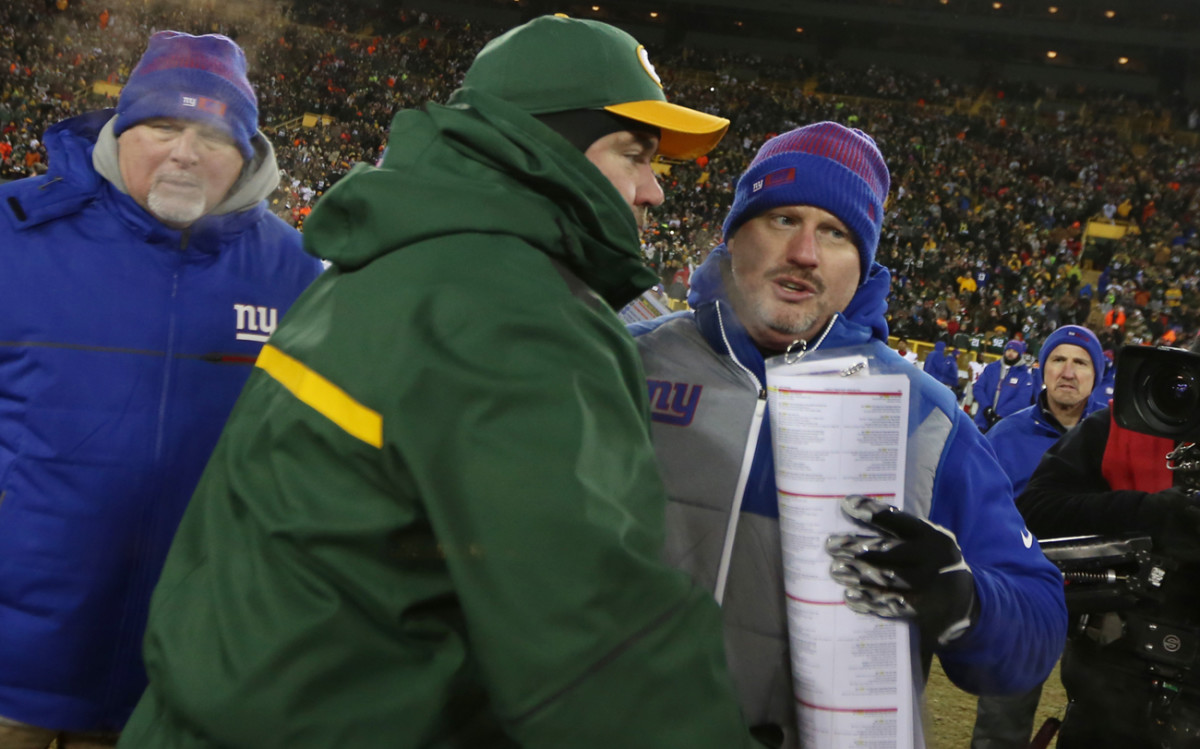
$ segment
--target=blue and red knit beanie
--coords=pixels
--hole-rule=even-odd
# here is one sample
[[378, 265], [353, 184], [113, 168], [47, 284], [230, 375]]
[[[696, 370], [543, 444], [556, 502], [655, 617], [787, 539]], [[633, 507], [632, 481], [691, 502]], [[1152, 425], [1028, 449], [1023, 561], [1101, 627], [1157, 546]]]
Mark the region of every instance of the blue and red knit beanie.
[[121, 92], [113, 132], [117, 136], [138, 123], [151, 118], [176, 118], [206, 122], [230, 134], [244, 158], [249, 162], [254, 153], [251, 140], [257, 130], [258, 107], [256, 97], [246, 75], [246, 61], [243, 51], [229, 38], [216, 34], [196, 36], [174, 31], [160, 31], [151, 36], [147, 49]]
[[1044, 372], [1049, 354], [1058, 346], [1064, 344], [1076, 345], [1086, 350], [1093, 364], [1095, 375], [1097, 382], [1105, 371], [1107, 360], [1102, 346], [1097, 337], [1090, 329], [1077, 325], [1064, 325], [1054, 330], [1046, 339], [1039, 353], [1039, 365]]
[[836, 216], [853, 232], [861, 262], [859, 285], [863, 283], [875, 258], [890, 180], [887, 166], [873, 139], [862, 131], [831, 122], [819, 122], [776, 136], [764, 144], [738, 182], [733, 203], [723, 226], [726, 241], [747, 221], [773, 208], [786, 205], [807, 205], [823, 209]]

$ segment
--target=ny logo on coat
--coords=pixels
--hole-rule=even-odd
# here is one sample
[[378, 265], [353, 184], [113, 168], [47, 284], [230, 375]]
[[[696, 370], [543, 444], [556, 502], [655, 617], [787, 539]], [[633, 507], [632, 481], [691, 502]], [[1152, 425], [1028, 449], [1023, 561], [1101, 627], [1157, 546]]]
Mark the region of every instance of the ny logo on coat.
[[651, 403], [651, 418], [657, 422], [680, 426], [689, 426], [694, 417], [703, 386], [659, 380], [647, 380], [649, 398]]
[[274, 308], [244, 304], [233, 304], [236, 316], [237, 340], [266, 342], [277, 326], [278, 318], [278, 310]]

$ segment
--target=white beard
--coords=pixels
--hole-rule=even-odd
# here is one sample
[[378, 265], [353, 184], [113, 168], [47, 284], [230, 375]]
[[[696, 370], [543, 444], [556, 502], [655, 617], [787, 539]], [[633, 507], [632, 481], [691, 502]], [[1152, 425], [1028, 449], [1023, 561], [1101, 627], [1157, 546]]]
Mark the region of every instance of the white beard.
[[206, 200], [203, 188], [198, 186], [193, 190], [182, 190], [177, 187], [163, 187], [155, 183], [151, 188], [147, 197], [147, 205], [151, 213], [157, 218], [167, 224], [187, 226], [193, 223], [204, 215], [206, 210]]

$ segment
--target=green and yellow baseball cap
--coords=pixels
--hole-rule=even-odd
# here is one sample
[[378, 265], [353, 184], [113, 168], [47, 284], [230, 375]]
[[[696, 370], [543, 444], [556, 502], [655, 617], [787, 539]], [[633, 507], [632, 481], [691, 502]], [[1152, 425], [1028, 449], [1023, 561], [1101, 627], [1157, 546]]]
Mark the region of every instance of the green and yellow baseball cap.
[[463, 80], [463, 87], [482, 91], [511, 103], [534, 115], [581, 109], [601, 109], [660, 129], [659, 153], [669, 158], [692, 159], [707, 153], [721, 140], [730, 125], [727, 119], [669, 103], [644, 47], [623, 30], [601, 22], [558, 15], [540, 17], [515, 28], [490, 41], [478, 54]]

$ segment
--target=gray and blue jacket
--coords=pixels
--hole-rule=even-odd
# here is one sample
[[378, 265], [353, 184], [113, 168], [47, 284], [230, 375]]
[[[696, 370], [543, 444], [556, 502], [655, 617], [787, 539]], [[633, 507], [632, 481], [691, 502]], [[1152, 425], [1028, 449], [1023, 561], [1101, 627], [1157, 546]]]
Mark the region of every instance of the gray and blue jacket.
[[[768, 411], [755, 432], [751, 426], [765, 387], [765, 360], [735, 315], [725, 293], [721, 269], [729, 253], [720, 245], [693, 275], [689, 302], [693, 309], [631, 326], [645, 365], [651, 404], [655, 445], [668, 494], [666, 559], [713, 591], [740, 473], [747, 472], [727, 582], [722, 592], [727, 656], [749, 725], [775, 724], [784, 730], [786, 747], [798, 746], [788, 643], [778, 511]], [[982, 614], [977, 624], [962, 637], [936, 651], [947, 675], [961, 688], [979, 694], [1016, 693], [1038, 684], [1049, 674], [1063, 646], [1067, 623], [1060, 573], [1045, 558], [1013, 505], [1011, 486], [982, 435], [956, 405], [953, 393], [888, 348], [885, 315], [890, 273], [876, 263], [843, 314], [836, 315], [820, 344], [821, 349], [867, 345], [881, 372], [906, 374], [912, 385], [905, 505], [954, 532], [974, 575]]]

